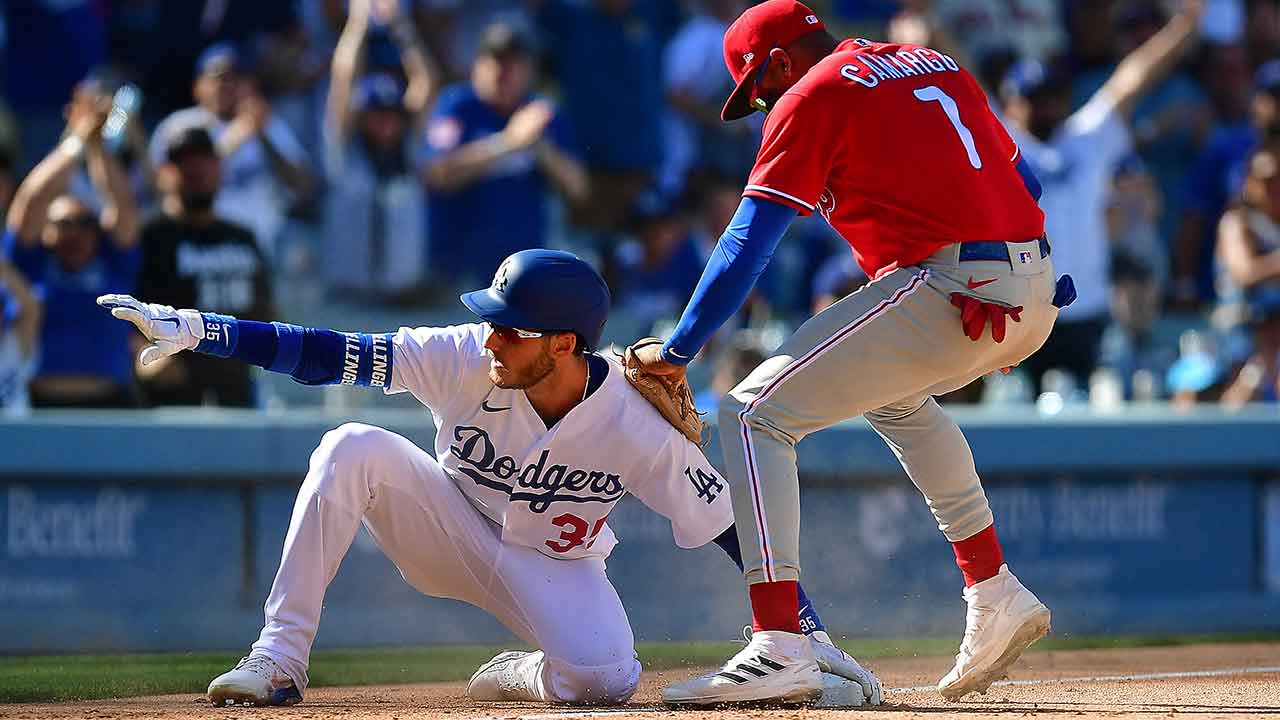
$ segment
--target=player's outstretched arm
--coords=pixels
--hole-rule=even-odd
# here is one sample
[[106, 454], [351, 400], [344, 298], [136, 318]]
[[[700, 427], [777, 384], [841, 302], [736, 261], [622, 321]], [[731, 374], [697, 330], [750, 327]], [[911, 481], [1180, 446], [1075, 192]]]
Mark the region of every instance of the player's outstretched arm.
[[344, 384], [385, 388], [390, 386], [393, 366], [391, 343], [392, 334], [345, 333], [274, 322], [270, 323], [241, 320], [229, 316], [142, 302], [129, 295], [109, 294], [96, 299], [99, 305], [110, 310], [112, 316], [131, 323], [143, 334], [148, 344], [140, 351], [139, 362], [144, 366], [185, 350], [238, 360], [293, 377], [298, 382], [309, 385]]
[[646, 372], [662, 375], [677, 373], [693, 358], [714, 332], [740, 308], [769, 262], [783, 234], [797, 211], [785, 205], [754, 197], [744, 197], [736, 213], [715, 247], [697, 286], [672, 335], [661, 348], [644, 348], [636, 356]]

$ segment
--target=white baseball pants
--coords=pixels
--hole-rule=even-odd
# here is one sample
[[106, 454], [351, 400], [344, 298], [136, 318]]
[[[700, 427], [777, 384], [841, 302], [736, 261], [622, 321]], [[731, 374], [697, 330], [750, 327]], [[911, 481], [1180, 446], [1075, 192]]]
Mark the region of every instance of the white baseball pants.
[[408, 583], [426, 595], [461, 600], [488, 611], [525, 642], [544, 651], [531, 684], [544, 702], [624, 702], [636, 690], [640, 670], [628, 617], [599, 557], [559, 561], [528, 548], [501, 543], [500, 528], [479, 513], [430, 455], [400, 435], [372, 426], [350, 423], [326, 433], [311, 458], [309, 471], [298, 493], [279, 568], [265, 606], [266, 624], [252, 650], [273, 658], [303, 691], [306, 687], [309, 656], [319, 622], [324, 593], [363, 522], [382, 551], [392, 560]]

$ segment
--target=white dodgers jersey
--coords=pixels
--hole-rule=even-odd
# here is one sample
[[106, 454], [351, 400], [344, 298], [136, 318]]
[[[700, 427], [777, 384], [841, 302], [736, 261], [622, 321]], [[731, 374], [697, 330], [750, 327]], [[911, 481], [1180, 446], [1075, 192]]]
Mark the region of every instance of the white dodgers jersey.
[[387, 393], [409, 392], [431, 410], [437, 428], [436, 459], [477, 509], [502, 527], [503, 541], [536, 549], [549, 556], [564, 559], [608, 555], [617, 541], [605, 520], [617, 501], [627, 492], [671, 521], [675, 542], [682, 548], [700, 547], [726, 530], [733, 522], [728, 486], [697, 447], [673, 428], [628, 384], [618, 363], [608, 359], [609, 374], [598, 388], [549, 430], [527, 400], [524, 390], [499, 389], [489, 380], [485, 325], [470, 324], [440, 328], [401, 328], [393, 338], [393, 378]]

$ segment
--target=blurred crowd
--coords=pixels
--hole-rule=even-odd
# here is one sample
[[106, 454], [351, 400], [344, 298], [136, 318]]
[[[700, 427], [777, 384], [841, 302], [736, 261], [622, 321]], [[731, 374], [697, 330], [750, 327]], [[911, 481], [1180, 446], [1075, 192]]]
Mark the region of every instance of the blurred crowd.
[[[732, 215], [757, 147], [762, 116], [721, 124], [718, 109], [732, 86], [720, 50], [724, 28], [750, 3], [737, 0], [5, 0], [0, 21], [0, 409], [18, 415], [30, 407], [261, 406], [260, 379], [243, 366], [186, 353], [142, 369], [133, 363], [140, 337], [93, 304], [97, 294], [123, 291], [149, 301], [254, 319], [302, 322], [344, 329], [373, 318], [388, 324], [459, 320], [456, 292], [486, 285], [502, 257], [530, 246], [567, 248], [599, 265], [615, 296], [607, 338], [620, 342], [669, 331], [697, 282], [705, 259]], [[1023, 366], [947, 397], [948, 402], [1037, 403], [1045, 411], [1086, 403], [1102, 410], [1126, 402], [1276, 402], [1280, 371], [1280, 0], [818, 0], [810, 4], [837, 34], [927, 44], [958, 58], [978, 78], [1041, 181], [1055, 266], [1074, 275], [1080, 292], [1045, 348]], [[710, 404], [808, 317], [867, 282], [845, 244], [817, 217], [794, 222], [752, 298], [692, 371]]]

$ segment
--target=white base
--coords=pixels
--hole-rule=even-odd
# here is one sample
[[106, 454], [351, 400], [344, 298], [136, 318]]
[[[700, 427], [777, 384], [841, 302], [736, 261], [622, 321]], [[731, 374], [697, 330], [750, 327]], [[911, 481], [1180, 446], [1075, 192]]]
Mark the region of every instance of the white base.
[[825, 672], [822, 677], [823, 683], [822, 696], [812, 704], [814, 708], [846, 708], [861, 707], [867, 704], [863, 689], [859, 683]]

